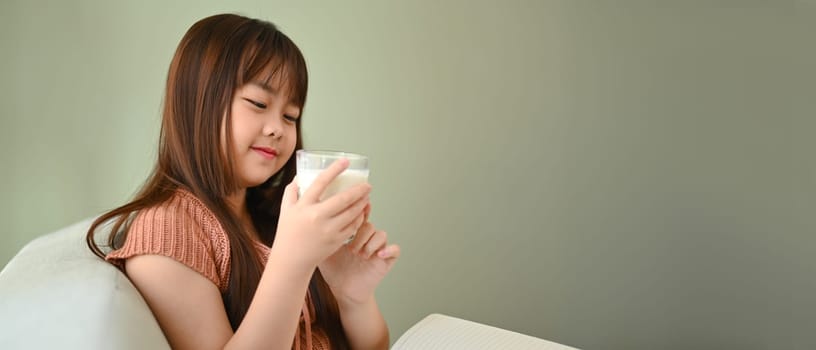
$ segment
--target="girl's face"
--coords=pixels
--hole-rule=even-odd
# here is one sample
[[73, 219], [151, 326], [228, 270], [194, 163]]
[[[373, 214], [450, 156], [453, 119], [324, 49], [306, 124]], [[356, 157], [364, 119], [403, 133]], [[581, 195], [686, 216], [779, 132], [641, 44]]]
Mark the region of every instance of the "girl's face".
[[[260, 82], [252, 82], [241, 87], [236, 91], [231, 105], [233, 149], [234, 169], [240, 188], [246, 188], [260, 185], [280, 170], [293, 154], [297, 141], [296, 122], [300, 115], [300, 108], [290, 102], [289, 97], [283, 94], [279, 84], [273, 78], [273, 87]], [[222, 128], [222, 148], [226, 145], [225, 132], [226, 128]]]

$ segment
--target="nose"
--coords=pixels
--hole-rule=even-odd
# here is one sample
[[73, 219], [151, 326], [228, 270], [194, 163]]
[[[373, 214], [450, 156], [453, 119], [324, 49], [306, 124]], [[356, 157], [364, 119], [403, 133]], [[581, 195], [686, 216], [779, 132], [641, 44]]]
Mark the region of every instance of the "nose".
[[282, 137], [283, 129], [281, 119], [282, 118], [268, 117], [263, 127], [262, 132], [264, 136], [270, 136], [276, 139]]

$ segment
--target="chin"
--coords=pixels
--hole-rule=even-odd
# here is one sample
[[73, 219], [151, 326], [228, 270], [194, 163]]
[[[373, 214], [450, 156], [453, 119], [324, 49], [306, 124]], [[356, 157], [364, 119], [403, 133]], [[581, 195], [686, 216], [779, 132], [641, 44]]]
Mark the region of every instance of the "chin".
[[266, 178], [262, 180], [256, 180], [254, 179], [246, 182], [247, 184], [247, 188], [260, 186], [261, 185], [269, 179], [270, 178]]
[[271, 176], [257, 176], [253, 177], [246, 177], [241, 180], [242, 184], [245, 188], [249, 188], [258, 186], [262, 184], [268, 180]]

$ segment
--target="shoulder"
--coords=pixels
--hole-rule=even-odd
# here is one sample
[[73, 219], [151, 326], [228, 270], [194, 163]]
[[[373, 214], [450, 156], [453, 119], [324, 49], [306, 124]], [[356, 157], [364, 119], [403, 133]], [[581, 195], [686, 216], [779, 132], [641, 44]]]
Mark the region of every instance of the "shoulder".
[[185, 190], [177, 190], [165, 202], [140, 210], [130, 225], [125, 240], [121, 248], [110, 253], [106, 258], [112, 262], [122, 264], [125, 259], [139, 255], [163, 255], [174, 259], [200, 273], [215, 283], [220, 289], [225, 292], [229, 276], [229, 242], [225, 232], [213, 213], [197, 198], [191, 193]]
[[176, 231], [182, 228], [189, 227], [193, 227], [197, 229], [196, 231], [223, 231], [214, 214], [196, 197], [191, 193], [182, 189], [178, 189], [172, 194], [169, 199], [156, 205], [144, 209], [139, 212], [130, 226], [130, 232], [148, 229], [154, 229]]

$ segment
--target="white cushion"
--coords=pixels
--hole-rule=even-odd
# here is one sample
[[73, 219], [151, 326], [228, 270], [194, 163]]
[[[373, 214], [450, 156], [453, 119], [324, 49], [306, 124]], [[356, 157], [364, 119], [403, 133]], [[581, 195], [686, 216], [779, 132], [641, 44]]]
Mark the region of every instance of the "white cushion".
[[571, 347], [510, 331], [470, 321], [439, 314], [431, 314], [413, 326], [401, 336], [393, 346], [391, 350], [482, 350], [503, 349], [524, 350], [528, 349], [545, 350], [577, 350]]
[[85, 234], [93, 219], [89, 219], [36, 239], [26, 245], [7, 265], [0, 273], [0, 349], [170, 349], [167, 341], [144, 300], [125, 275], [113, 266], [96, 257], [86, 246]]

